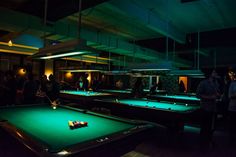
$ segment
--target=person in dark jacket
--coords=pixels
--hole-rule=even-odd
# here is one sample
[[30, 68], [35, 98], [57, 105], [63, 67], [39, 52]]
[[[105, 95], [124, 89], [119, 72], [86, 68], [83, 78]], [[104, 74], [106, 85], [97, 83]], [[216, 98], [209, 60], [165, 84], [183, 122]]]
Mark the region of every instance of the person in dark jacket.
[[88, 75], [87, 72], [84, 76], [83, 81], [83, 85], [82, 89], [85, 91], [88, 91], [89, 87]]
[[184, 93], [186, 90], [185, 86], [182, 80], [181, 80], [179, 84], [179, 91], [180, 93]]
[[1, 86], [3, 95], [2, 96], [2, 103], [0, 104], [7, 105], [14, 105], [16, 100], [16, 89], [17, 85], [16, 84], [16, 80], [13, 72], [11, 71], [7, 71], [4, 76], [2, 85]]
[[207, 148], [208, 147], [212, 144], [212, 136], [214, 129], [214, 125], [216, 109], [216, 101], [217, 99], [220, 95], [219, 89], [219, 85], [217, 81], [217, 78], [218, 76], [215, 70], [210, 71], [212, 72], [208, 71], [205, 75], [206, 75], [206, 79], [202, 80], [199, 84], [197, 88], [196, 94], [199, 99], [200, 97], [201, 116], [201, 128], [200, 132], [201, 140], [202, 141], [201, 145]]
[[56, 82], [55, 78], [52, 74], [49, 76], [49, 80], [46, 84], [46, 94], [50, 100], [51, 102], [57, 100], [59, 97], [60, 87], [58, 82]]
[[31, 104], [35, 103], [36, 98], [36, 94], [38, 87], [37, 83], [33, 78], [33, 74], [28, 74], [28, 80], [25, 81], [23, 88], [23, 94], [24, 100], [24, 104]]
[[143, 85], [142, 78], [140, 77], [138, 77], [133, 87], [131, 92], [134, 97], [142, 97], [144, 95], [143, 88], [144, 88]]

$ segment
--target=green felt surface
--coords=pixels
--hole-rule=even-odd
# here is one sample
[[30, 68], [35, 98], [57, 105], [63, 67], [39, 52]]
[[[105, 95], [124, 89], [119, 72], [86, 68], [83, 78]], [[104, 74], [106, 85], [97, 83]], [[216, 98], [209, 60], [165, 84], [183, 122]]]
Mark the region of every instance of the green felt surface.
[[121, 99], [111, 100], [111, 99], [107, 101], [111, 101], [128, 105], [140, 107], [146, 107], [158, 109], [165, 110], [170, 110], [176, 112], [185, 112], [197, 109], [200, 107], [198, 106], [193, 106], [186, 104], [177, 104], [161, 102], [153, 101], [142, 100], [128, 99]]
[[200, 99], [195, 96], [191, 96], [177, 95], [158, 95], [153, 97], [164, 98], [174, 99], [187, 100], [200, 101]]
[[[104, 92], [108, 92], [109, 94], [109, 92], [116, 93], [125, 93], [130, 94], [131, 93], [131, 89], [123, 90], [115, 90], [105, 89], [100, 91]], [[157, 94], [159, 92], [165, 92], [165, 90], [156, 90]], [[151, 90], [147, 89], [142, 90], [145, 92], [149, 92]]]
[[[92, 140], [116, 133], [130, 128], [134, 127], [134, 125], [126, 122], [115, 120], [98, 116], [91, 114], [86, 114], [78, 111], [60, 107], [54, 110], [49, 106], [34, 106], [30, 107], [22, 107], [0, 108], [0, 118], [8, 120], [12, 124], [17, 128], [24, 131], [28, 135], [34, 139], [41, 142], [45, 144], [49, 147], [51, 151], [58, 151], [75, 144], [84, 142]], [[88, 122], [88, 126], [86, 127], [71, 130], [68, 125], [69, 120], [75, 121], [75, 120]]]
[[95, 92], [91, 91], [81, 91], [77, 90], [79, 91], [73, 90], [63, 90], [59, 92], [63, 94], [79, 95], [84, 96], [89, 96], [87, 97], [92, 96], [100, 96], [105, 95], [103, 96], [107, 95], [111, 95], [108, 93]]
[[119, 93], [125, 93], [130, 94], [131, 92], [131, 90], [101, 90], [104, 92]]

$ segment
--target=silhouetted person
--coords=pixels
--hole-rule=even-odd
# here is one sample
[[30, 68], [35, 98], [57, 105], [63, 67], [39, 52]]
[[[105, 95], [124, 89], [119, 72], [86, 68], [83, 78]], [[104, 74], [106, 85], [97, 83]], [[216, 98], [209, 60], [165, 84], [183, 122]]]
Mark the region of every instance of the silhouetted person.
[[159, 77], [158, 85], [158, 89], [161, 90], [162, 88], [162, 82], [160, 78]]
[[39, 84], [36, 95], [37, 99], [37, 103], [43, 103], [47, 101], [46, 94], [47, 90], [47, 86], [48, 80], [46, 75], [42, 75], [42, 78], [41, 76]]
[[89, 83], [88, 78], [88, 74], [85, 74], [83, 80], [83, 85], [82, 89], [86, 91], [88, 91], [89, 87], [88, 89]]
[[120, 78], [116, 83], [116, 87], [119, 89], [123, 89], [123, 82]]
[[92, 90], [95, 91], [99, 90], [99, 81], [95, 76], [92, 83]]
[[132, 89], [132, 91], [131, 91], [133, 96], [136, 97], [142, 97], [143, 95], [143, 85], [142, 78], [140, 77], [138, 77]]
[[228, 114], [227, 114], [228, 112], [229, 100], [228, 91], [229, 93], [229, 88], [231, 81], [231, 80], [228, 75], [228, 73], [224, 78], [223, 92], [222, 96], [221, 107], [220, 109], [223, 115], [223, 118], [226, 119]]
[[31, 104], [35, 103], [36, 99], [36, 93], [38, 88], [38, 84], [37, 83], [33, 78], [33, 74], [28, 74], [28, 80], [26, 80], [24, 84], [23, 89], [24, 104]]
[[3, 98], [1, 103], [3, 103], [5, 105], [11, 105], [15, 104], [16, 96], [16, 81], [14, 75], [12, 71], [7, 71], [5, 74], [2, 86], [3, 94]]
[[48, 82], [47, 76], [46, 75], [42, 75], [40, 82], [40, 88], [42, 92], [46, 92], [47, 88], [46, 86]]
[[83, 86], [83, 78], [81, 76], [78, 81], [77, 81], [75, 85], [77, 90], [82, 90]]
[[46, 85], [46, 93], [50, 100], [53, 101], [59, 98], [59, 94], [60, 90], [59, 84], [60, 83], [56, 82], [55, 78], [52, 74], [49, 76], [49, 80]]
[[149, 93], [152, 94], [156, 94], [156, 91], [158, 87], [158, 84], [156, 82], [150, 89]]
[[202, 80], [198, 86], [197, 89], [196, 94], [199, 99], [200, 97], [201, 116], [201, 128], [200, 132], [201, 140], [201, 147], [202, 145], [205, 149], [206, 148], [212, 144], [212, 136], [214, 128], [214, 124], [216, 108], [216, 98], [220, 96], [219, 89], [219, 85], [216, 78], [218, 76], [215, 70], [211, 70], [213, 71], [206, 73], [206, 79]]
[[233, 68], [229, 74], [231, 78], [232, 79], [230, 84], [228, 93], [229, 101], [229, 105], [228, 109], [229, 113], [229, 140], [230, 144], [233, 144], [235, 141], [236, 135], [235, 137], [236, 131], [236, 123], [235, 125], [236, 121], [236, 70], [234, 69]]
[[[3, 82], [4, 78], [4, 74], [1, 70], [0, 73], [0, 100], [1, 100], [5, 99], [3, 98], [4, 96], [4, 89], [3, 86], [4, 88]], [[2, 104], [0, 106], [3, 105], [3, 101], [2, 100]]]
[[182, 80], [181, 80], [179, 84], [179, 91], [180, 93], [184, 93], [186, 89], [184, 84]]

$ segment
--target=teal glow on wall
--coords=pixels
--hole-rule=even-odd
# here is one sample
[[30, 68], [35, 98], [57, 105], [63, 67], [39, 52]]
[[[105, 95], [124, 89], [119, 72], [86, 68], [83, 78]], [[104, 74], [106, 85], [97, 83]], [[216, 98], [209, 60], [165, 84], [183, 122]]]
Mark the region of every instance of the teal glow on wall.
[[12, 40], [14, 42], [12, 43], [20, 44], [24, 45], [31, 46], [39, 48], [42, 48], [44, 44], [43, 45], [43, 40], [37, 37], [30, 35], [26, 34], [22, 34], [24, 35], [21, 35]]

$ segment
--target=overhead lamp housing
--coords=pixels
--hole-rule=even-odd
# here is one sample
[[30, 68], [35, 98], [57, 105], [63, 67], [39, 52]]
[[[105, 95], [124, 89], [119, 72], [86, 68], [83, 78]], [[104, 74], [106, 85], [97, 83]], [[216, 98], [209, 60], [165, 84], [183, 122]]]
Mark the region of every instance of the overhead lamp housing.
[[184, 76], [196, 77], [200, 78], [204, 78], [204, 73], [200, 70], [196, 70], [198, 69], [194, 70], [174, 70], [170, 71], [169, 75], [173, 75]]
[[103, 74], [108, 75], [128, 75], [131, 73], [127, 70], [112, 70], [110, 71], [104, 71]]
[[105, 67], [99, 66], [93, 67], [95, 66], [77, 66], [75, 67], [60, 67], [58, 70], [62, 72], [71, 72], [71, 73], [75, 72], [79, 73], [80, 72], [103, 72], [107, 70]]
[[75, 40], [73, 40], [56, 44], [50, 45], [46, 47], [42, 48], [40, 48], [38, 53], [37, 53], [32, 56], [33, 58], [44, 59], [49, 59], [66, 57], [80, 55], [95, 53], [99, 53], [99, 51], [91, 47], [87, 46], [86, 41], [87, 40], [77, 39]]
[[171, 71], [169, 70], [173, 69], [172, 64], [170, 61], [162, 61], [164, 62], [154, 63], [144, 63], [138, 64], [134, 65], [136, 64], [129, 66], [131, 67], [131, 71], [145, 72], [146, 70], [146, 72], [149, 71]]

